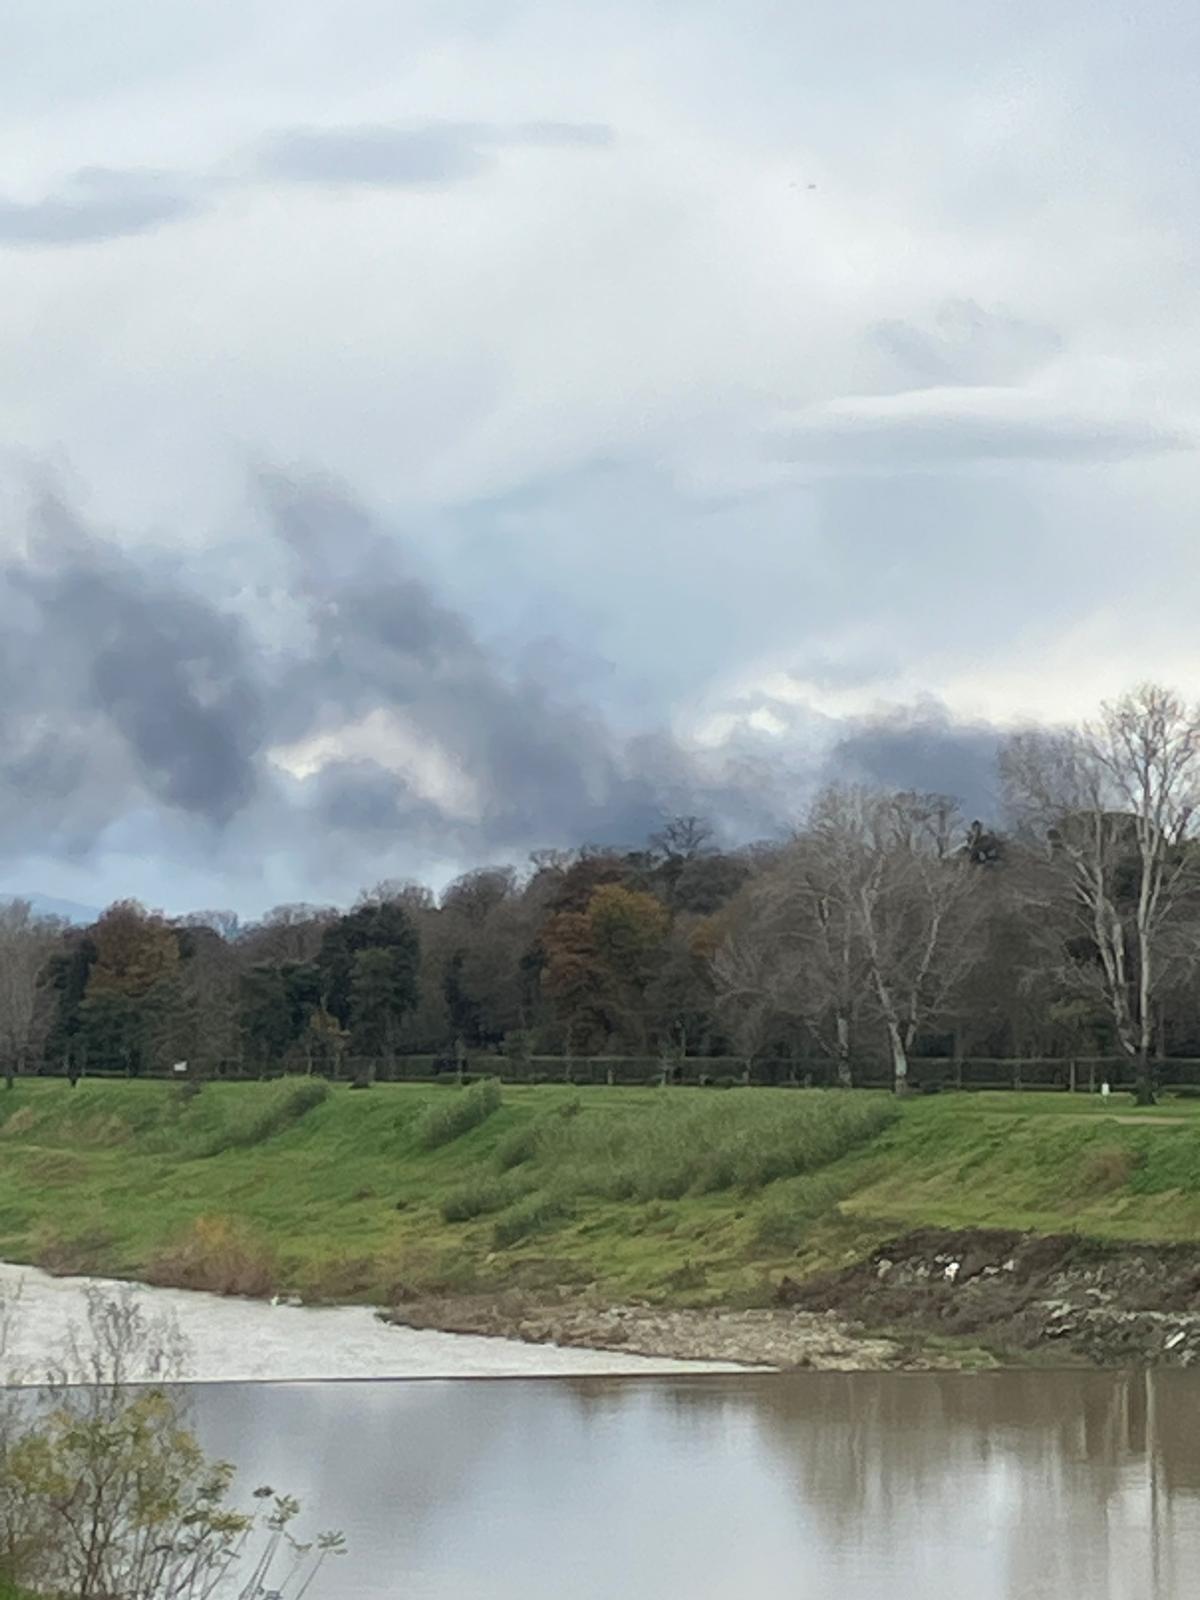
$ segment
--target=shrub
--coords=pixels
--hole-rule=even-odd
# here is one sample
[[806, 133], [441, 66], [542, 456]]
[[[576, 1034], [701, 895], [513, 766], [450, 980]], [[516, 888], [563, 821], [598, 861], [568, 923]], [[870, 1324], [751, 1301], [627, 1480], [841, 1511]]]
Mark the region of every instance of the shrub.
[[531, 1235], [551, 1227], [566, 1217], [568, 1209], [562, 1200], [542, 1194], [532, 1194], [513, 1206], [496, 1221], [493, 1231], [493, 1247], [501, 1250]]
[[505, 1172], [515, 1168], [533, 1159], [538, 1151], [541, 1139], [542, 1122], [540, 1118], [521, 1124], [502, 1137], [496, 1148], [496, 1160], [500, 1171]]
[[564, 1196], [591, 1195], [615, 1201], [675, 1200], [686, 1194], [739, 1189], [750, 1192], [781, 1178], [793, 1177], [821, 1168], [881, 1132], [899, 1113], [890, 1097], [832, 1091], [795, 1091], [786, 1097], [733, 1089], [728, 1099], [659, 1097], [621, 1117], [590, 1117], [585, 1113], [568, 1121], [546, 1120], [541, 1137], [547, 1161], [552, 1163]]
[[502, 1092], [498, 1080], [489, 1078], [474, 1084], [440, 1104], [429, 1106], [417, 1121], [417, 1142], [426, 1150], [437, 1148], [455, 1140], [487, 1120], [501, 1106]]
[[760, 1216], [755, 1231], [756, 1244], [767, 1251], [793, 1252], [801, 1248], [814, 1221], [835, 1208], [844, 1193], [843, 1186], [827, 1173], [819, 1171], [782, 1184], [778, 1195], [773, 1192], [771, 1200]]
[[446, 1223], [463, 1223], [480, 1216], [502, 1210], [512, 1202], [518, 1192], [511, 1182], [481, 1175], [469, 1181], [447, 1195], [441, 1206], [441, 1215]]
[[324, 1078], [306, 1077], [293, 1082], [282, 1082], [253, 1116], [243, 1123], [225, 1127], [212, 1135], [199, 1152], [202, 1156], [213, 1156], [224, 1150], [250, 1147], [266, 1142], [301, 1120], [311, 1111], [325, 1102], [331, 1092]]
[[1128, 1183], [1133, 1173], [1143, 1163], [1140, 1153], [1126, 1148], [1107, 1146], [1091, 1150], [1084, 1160], [1081, 1174], [1084, 1187], [1091, 1191], [1107, 1191], [1123, 1187]]
[[174, 1248], [161, 1251], [153, 1260], [147, 1276], [150, 1282], [226, 1295], [265, 1296], [273, 1292], [279, 1281], [279, 1266], [273, 1247], [255, 1236], [249, 1227], [238, 1219], [218, 1215], [199, 1217]]

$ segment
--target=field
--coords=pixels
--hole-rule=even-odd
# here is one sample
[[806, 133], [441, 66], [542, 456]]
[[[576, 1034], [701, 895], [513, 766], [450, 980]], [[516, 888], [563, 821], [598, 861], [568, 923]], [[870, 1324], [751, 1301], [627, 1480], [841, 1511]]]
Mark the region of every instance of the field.
[[849, 1261], [910, 1226], [1011, 1227], [1115, 1239], [1192, 1240], [1200, 1237], [1200, 1102], [1180, 1101], [1137, 1114], [1128, 1100], [1040, 1094], [939, 1095], [897, 1103], [883, 1093], [749, 1089], [377, 1086], [365, 1092], [300, 1079], [277, 1084], [211, 1085], [192, 1098], [170, 1083], [29, 1081], [0, 1096], [0, 1257], [64, 1272], [96, 1272], [237, 1293], [297, 1293], [309, 1299], [389, 1301], [401, 1288], [425, 1294], [567, 1286], [610, 1299], [637, 1297], [678, 1305], [759, 1304], [779, 1278]]

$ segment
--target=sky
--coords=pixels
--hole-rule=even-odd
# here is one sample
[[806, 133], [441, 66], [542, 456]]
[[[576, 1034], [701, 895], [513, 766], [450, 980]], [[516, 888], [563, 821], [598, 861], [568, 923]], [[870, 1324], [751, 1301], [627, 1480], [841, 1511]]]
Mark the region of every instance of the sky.
[[126, 894], [168, 911], [227, 906], [248, 917], [285, 900], [343, 903], [384, 876], [442, 883], [459, 871], [559, 844], [639, 841], [672, 811], [705, 813], [729, 842], [779, 834], [829, 779], [945, 789], [974, 814], [996, 814], [995, 748], [1011, 727], [1079, 718], [1143, 677], [1191, 691], [1200, 667], [1194, 515], [1198, 489], [1200, 13], [1185, 3], [822, 0], [806, 4], [543, 0], [205, 0], [205, 4], [8, 0], [0, 83], [0, 888], [101, 905]]

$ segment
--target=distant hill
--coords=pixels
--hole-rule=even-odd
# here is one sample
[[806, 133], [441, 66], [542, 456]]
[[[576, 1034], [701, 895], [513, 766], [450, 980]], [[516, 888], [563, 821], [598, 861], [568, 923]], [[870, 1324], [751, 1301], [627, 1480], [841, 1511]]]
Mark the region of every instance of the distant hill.
[[10, 903], [17, 900], [28, 901], [35, 915], [59, 917], [75, 924], [86, 925], [95, 921], [100, 914], [98, 908], [35, 893], [0, 892], [0, 903]]

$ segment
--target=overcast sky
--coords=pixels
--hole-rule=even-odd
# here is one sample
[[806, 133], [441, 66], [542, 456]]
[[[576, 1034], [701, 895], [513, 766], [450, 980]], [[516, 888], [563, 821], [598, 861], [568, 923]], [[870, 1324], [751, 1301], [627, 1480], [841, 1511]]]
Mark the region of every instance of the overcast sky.
[[1200, 679], [1197, 564], [1199, 11], [1182, 3], [817, 0], [807, 4], [436, 0], [205, 0], [200, 4], [7, 0], [0, 68], [0, 502], [3, 512], [0, 885], [100, 904], [127, 892], [170, 911], [213, 904], [252, 914], [283, 899], [343, 900], [385, 874], [427, 878], [578, 838], [633, 841], [666, 809], [708, 810], [733, 839], [783, 827], [828, 774], [951, 789], [975, 812], [995, 804], [991, 751], [1005, 725], [1081, 715], [1140, 676], [1192, 690]]

